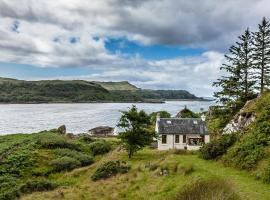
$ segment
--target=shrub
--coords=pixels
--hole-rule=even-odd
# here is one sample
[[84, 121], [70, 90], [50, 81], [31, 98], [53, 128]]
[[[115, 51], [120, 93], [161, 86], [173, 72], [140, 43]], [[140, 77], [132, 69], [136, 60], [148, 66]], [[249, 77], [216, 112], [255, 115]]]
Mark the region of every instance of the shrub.
[[69, 171], [81, 165], [81, 163], [77, 160], [73, 158], [65, 156], [57, 159], [52, 160], [51, 163], [50, 163], [53, 168], [53, 171], [56, 172], [65, 171]]
[[47, 180], [32, 180], [34, 181], [30, 181], [24, 184], [20, 189], [21, 192], [24, 193], [30, 193], [40, 191], [38, 192], [52, 190], [56, 188], [56, 184], [54, 184]]
[[253, 132], [254, 133], [250, 133], [240, 141], [233, 146], [224, 157], [223, 160], [225, 164], [236, 167], [242, 169], [250, 169], [254, 167], [257, 163], [258, 161], [264, 157], [264, 146], [267, 145], [267, 142], [269, 138], [265, 134], [261, 133], [257, 133]]
[[181, 191], [176, 196], [175, 200], [194, 200], [192, 199], [201, 200], [235, 200], [240, 199], [240, 198], [233, 189], [233, 186], [228, 182], [222, 179], [212, 178], [213, 179], [199, 180], [198, 180], [194, 182], [183, 187]]
[[0, 195], [0, 199], [3, 200], [12, 200], [17, 199], [20, 195], [20, 193], [19, 188], [15, 187], [11, 188], [7, 189], [9, 190], [7, 190], [2, 191], [1, 189]]
[[62, 135], [56, 134], [58, 133], [45, 133], [47, 134], [43, 134], [38, 137], [37, 144], [44, 148], [54, 149], [57, 148], [62, 148], [79, 149], [79, 146], [75, 144], [68, 142], [66, 138]]
[[73, 158], [77, 160], [81, 163], [81, 166], [86, 166], [92, 164], [94, 161], [92, 156], [84, 154], [84, 153], [69, 149], [57, 149], [54, 151], [57, 156], [62, 157], [69, 157]]
[[210, 142], [211, 143], [205, 144], [204, 144], [200, 150], [200, 157], [207, 160], [210, 159], [215, 159], [220, 156], [226, 153], [229, 147], [233, 145], [236, 142], [237, 138], [235, 134], [231, 134], [229, 135], [223, 135], [219, 138]]
[[17, 185], [18, 179], [9, 175], [3, 175], [1, 176], [0, 177], [0, 199], [7, 200], [11, 200], [15, 199], [20, 196], [19, 187]]
[[102, 155], [109, 152], [111, 149], [111, 145], [107, 142], [103, 140], [98, 141], [94, 142], [89, 145], [90, 150], [94, 156], [97, 155]]
[[91, 143], [95, 141], [93, 138], [88, 135], [84, 134], [83, 135], [79, 137], [79, 141], [83, 142], [84, 143]]
[[125, 162], [117, 161], [110, 161], [104, 164], [96, 170], [94, 174], [91, 177], [92, 180], [95, 181], [102, 179], [106, 179], [119, 173], [123, 174], [128, 172], [130, 168], [130, 166], [127, 166]]

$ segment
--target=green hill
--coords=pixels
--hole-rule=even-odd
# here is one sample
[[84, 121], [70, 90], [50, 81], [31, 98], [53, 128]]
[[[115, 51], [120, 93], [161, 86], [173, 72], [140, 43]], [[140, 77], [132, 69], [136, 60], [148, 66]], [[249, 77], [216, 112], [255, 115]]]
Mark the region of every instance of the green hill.
[[[213, 138], [216, 137], [210, 144], [205, 146], [202, 150], [202, 155], [207, 159], [218, 159], [226, 165], [247, 171], [252, 175], [258, 179], [260, 179], [267, 183], [270, 183], [270, 92], [265, 92], [260, 96], [246, 103], [246, 105], [237, 113], [232, 113], [228, 110], [224, 109], [218, 111], [212, 112], [211, 116], [208, 122], [209, 128], [213, 134]], [[226, 124], [234, 122], [234, 127], [238, 127], [236, 132], [234, 133], [224, 135], [220, 135]]]
[[177, 91], [171, 90], [166, 91], [158, 90], [142, 90], [131, 84], [125, 81], [123, 82], [92, 82], [80, 80], [53, 80], [31, 81], [27, 81], [5, 78], [0, 78], [0, 103], [54, 103], [87, 102], [152, 102], [150, 101], [160, 102], [165, 99], [200, 99], [186, 91], [181, 90]]
[[[132, 159], [128, 159], [126, 152], [117, 147], [119, 143], [117, 139], [112, 138], [105, 141], [98, 139], [94, 140], [86, 136], [74, 137], [70, 135], [62, 135], [56, 132], [40, 132], [42, 133], [0, 136], [0, 155], [1, 159], [0, 166], [0, 200], [12, 200], [18, 198], [25, 200], [35, 200], [61, 199], [76, 200], [85, 199], [89, 200], [102, 199], [106, 200], [113, 199], [126, 200], [131, 199], [164, 200], [162, 199], [177, 200], [182, 199], [182, 195], [191, 195], [191, 199], [197, 199], [200, 193], [204, 194], [202, 200], [215, 199], [218, 194], [221, 200], [229, 195], [233, 199], [251, 200], [256, 199], [267, 200], [270, 194], [270, 185], [264, 184], [250, 176], [249, 172], [244, 172], [232, 168], [224, 167], [221, 163], [200, 159], [196, 153], [192, 152], [191, 153], [178, 151], [160, 151], [146, 148], [135, 155]], [[104, 180], [92, 181], [91, 177], [105, 162], [118, 160], [126, 162], [131, 168], [127, 173], [115, 175]], [[104, 149], [104, 145], [109, 145], [111, 150], [103, 155], [94, 155], [92, 145], [97, 149], [96, 143], [103, 146], [98, 149]], [[163, 170], [167, 170], [168, 174], [164, 175], [159, 174]], [[209, 194], [213, 198], [206, 198]], [[199, 185], [200, 181], [203, 185]]]
[[114, 90], [127, 91], [135, 91], [140, 89], [126, 81], [116, 82], [99, 82], [95, 81], [94, 83], [95, 83], [102, 86], [104, 88], [110, 91]]

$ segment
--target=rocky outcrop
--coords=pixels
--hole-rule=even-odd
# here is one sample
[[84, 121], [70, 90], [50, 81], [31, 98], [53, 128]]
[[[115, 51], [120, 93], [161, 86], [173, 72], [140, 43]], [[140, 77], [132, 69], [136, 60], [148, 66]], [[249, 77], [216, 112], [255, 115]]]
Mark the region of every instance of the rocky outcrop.
[[105, 126], [101, 126], [94, 128], [88, 131], [88, 135], [89, 134], [92, 136], [109, 136], [113, 135], [114, 131], [114, 128], [113, 127]]
[[57, 131], [61, 134], [65, 135], [66, 133], [66, 126], [64, 125], [60, 125], [62, 126], [58, 127]]
[[245, 105], [240, 111], [239, 113], [235, 115], [233, 119], [229, 122], [223, 130], [223, 134], [230, 134], [236, 132], [240, 132], [244, 130], [252, 123], [256, 120], [256, 113], [254, 112], [246, 112], [245, 109], [251, 102], [252, 101], [248, 101]]

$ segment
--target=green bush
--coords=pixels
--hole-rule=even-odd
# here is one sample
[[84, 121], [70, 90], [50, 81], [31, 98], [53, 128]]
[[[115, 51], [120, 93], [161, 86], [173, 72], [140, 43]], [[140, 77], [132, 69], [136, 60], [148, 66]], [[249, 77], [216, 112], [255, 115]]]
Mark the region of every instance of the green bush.
[[74, 169], [80, 166], [81, 164], [78, 160], [70, 157], [65, 156], [57, 159], [52, 160], [50, 164], [53, 168], [53, 170], [54, 172], [69, 171]]
[[73, 158], [77, 160], [81, 163], [81, 166], [86, 166], [92, 164], [94, 161], [92, 156], [84, 154], [84, 153], [69, 149], [57, 149], [54, 151], [57, 156], [62, 157], [69, 157]]
[[215, 159], [221, 156], [227, 152], [228, 148], [234, 144], [236, 142], [237, 138], [235, 134], [232, 134], [228, 135], [223, 135], [219, 138], [214, 140], [207, 144], [204, 144], [200, 150], [200, 157], [207, 160], [210, 159]]
[[123, 174], [128, 172], [130, 168], [130, 166], [127, 166], [125, 162], [117, 161], [110, 161], [104, 164], [96, 170], [94, 174], [91, 177], [92, 180], [95, 181], [102, 179], [106, 179], [119, 173]]
[[47, 133], [39, 136], [37, 140], [37, 144], [44, 148], [52, 149], [59, 148], [66, 148], [75, 149], [79, 150], [79, 146], [75, 144], [68, 142], [66, 138], [62, 135], [55, 133]]
[[20, 196], [20, 192], [18, 187], [12, 187], [7, 190], [3, 190], [3, 192], [1, 189], [0, 195], [0, 199], [3, 200], [12, 200], [16, 199]]
[[250, 169], [256, 166], [257, 162], [263, 158], [264, 156], [264, 146], [266, 146], [268, 142], [269, 138], [270, 137], [262, 133], [258, 131], [260, 130], [256, 129], [255, 128], [254, 132], [249, 133], [249, 135], [245, 136], [242, 140], [236, 143], [228, 152], [224, 157], [223, 160], [225, 164], [236, 167], [242, 169]]
[[89, 148], [91, 152], [94, 156], [98, 155], [102, 155], [109, 152], [111, 150], [111, 146], [108, 142], [104, 140], [102, 140], [94, 142], [89, 145]]
[[88, 144], [93, 142], [96, 140], [94, 139], [88, 135], [85, 134], [79, 137], [79, 141], [84, 143], [88, 143]]
[[29, 181], [22, 186], [21, 185], [20, 191], [23, 193], [27, 193], [46, 191], [52, 190], [56, 188], [56, 184], [54, 184], [51, 182], [47, 180], [32, 180], [34, 181]]
[[176, 200], [228, 200], [239, 200], [240, 198], [234, 190], [232, 185], [228, 182], [222, 179], [213, 178], [211, 179], [201, 180], [197, 180], [192, 183], [187, 185], [183, 187], [177, 195], [175, 199]]
[[3, 200], [11, 200], [15, 199], [20, 196], [20, 193], [18, 185], [17, 186], [18, 179], [10, 175], [1, 175], [0, 178], [0, 199]]

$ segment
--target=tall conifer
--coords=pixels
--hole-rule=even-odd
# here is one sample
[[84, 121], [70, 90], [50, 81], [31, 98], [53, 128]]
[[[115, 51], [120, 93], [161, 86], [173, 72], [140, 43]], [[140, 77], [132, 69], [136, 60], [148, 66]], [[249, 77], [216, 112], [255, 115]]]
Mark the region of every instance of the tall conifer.
[[248, 28], [239, 38], [239, 41], [229, 49], [229, 54], [225, 56], [227, 63], [222, 65], [221, 70], [225, 70], [228, 76], [224, 76], [212, 84], [217, 87], [221, 87], [221, 91], [217, 92], [214, 94], [222, 103], [229, 104], [235, 104], [237, 105], [245, 103], [248, 100], [253, 97], [253, 89], [254, 83], [251, 70], [253, 66], [252, 61], [252, 37]]
[[256, 70], [256, 76], [255, 76], [258, 87], [256, 87], [260, 90], [261, 94], [263, 92], [265, 87], [270, 86], [270, 26], [269, 21], [267, 21], [265, 17], [262, 20], [261, 24], [258, 25], [259, 30], [258, 31], [253, 33], [254, 41], [253, 57], [254, 61], [254, 67]]

